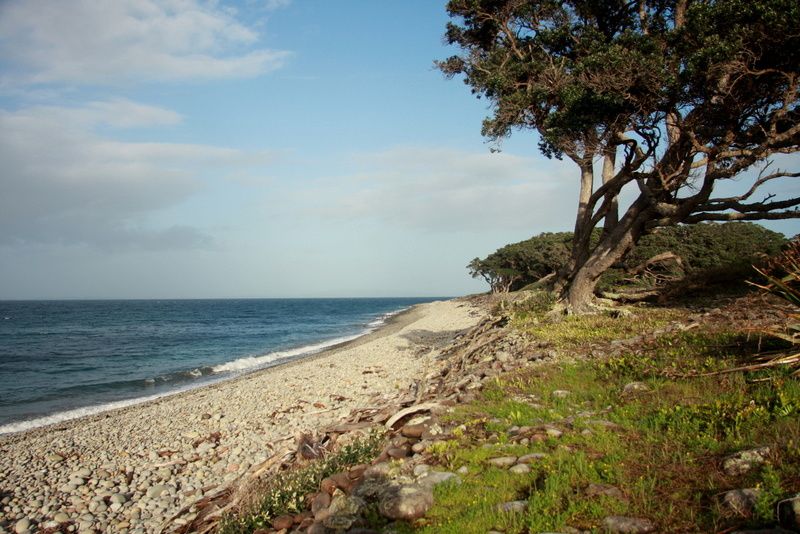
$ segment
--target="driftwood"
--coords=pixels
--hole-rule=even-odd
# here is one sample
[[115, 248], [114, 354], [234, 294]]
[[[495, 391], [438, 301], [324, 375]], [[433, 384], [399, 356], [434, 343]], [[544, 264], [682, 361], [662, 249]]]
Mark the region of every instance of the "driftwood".
[[387, 420], [384, 427], [391, 429], [401, 420], [407, 416], [421, 412], [433, 410], [441, 406], [439, 403], [423, 403], [406, 408], [398, 412], [388, 420]]

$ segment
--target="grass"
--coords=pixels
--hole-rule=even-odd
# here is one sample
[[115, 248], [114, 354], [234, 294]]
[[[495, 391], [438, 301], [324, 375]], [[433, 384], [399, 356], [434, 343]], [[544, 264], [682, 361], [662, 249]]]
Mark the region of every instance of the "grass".
[[[630, 352], [608, 359], [539, 367], [503, 376], [486, 388], [480, 400], [460, 407], [449, 419], [457, 428], [452, 440], [433, 446], [434, 460], [447, 470], [468, 469], [462, 484], [437, 488], [435, 508], [406, 531], [429, 533], [484, 533], [492, 529], [510, 533], [557, 531], [566, 527], [598, 531], [607, 515], [625, 515], [648, 518], [657, 524], [659, 532], [715, 532], [736, 527], [772, 526], [775, 501], [800, 492], [800, 384], [784, 369], [706, 376], [694, 376], [733, 367], [759, 348], [758, 341], [730, 326], [667, 334], [643, 342]], [[568, 318], [556, 324], [544, 324], [529, 313], [518, 314], [513, 320], [518, 329], [571, 351], [597, 343], [637, 335], [644, 328], [659, 328], [676, 315], [671, 310], [656, 310], [618, 319], [602, 316]], [[721, 468], [722, 459], [735, 451], [768, 444], [773, 450], [767, 464], [743, 475], [727, 476]], [[736, 516], [719, 505], [719, 495], [729, 489], [756, 487], [763, 491], [756, 507], [748, 517]], [[544, 452], [528, 474], [518, 475], [487, 465], [489, 457]], [[565, 432], [558, 438], [541, 436], [520, 443], [515, 427], [541, 428], [549, 424]], [[607, 484], [619, 489], [623, 497], [586, 494], [589, 484]], [[528, 501], [525, 513], [499, 512], [498, 504], [513, 500]], [[623, 386], [632, 381], [644, 381], [650, 391], [623, 396]], [[554, 398], [553, 390], [571, 391], [567, 398]]]

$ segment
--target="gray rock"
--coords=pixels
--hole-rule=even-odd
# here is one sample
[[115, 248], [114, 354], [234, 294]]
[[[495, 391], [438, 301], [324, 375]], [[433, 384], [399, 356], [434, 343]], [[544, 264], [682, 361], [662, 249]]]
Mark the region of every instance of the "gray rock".
[[571, 392], [567, 390], [555, 390], [551, 393], [554, 398], [563, 399], [567, 397], [571, 394]]
[[365, 506], [365, 502], [361, 499], [357, 497], [338, 494], [333, 499], [322, 522], [325, 527], [337, 530], [347, 530], [352, 526]]
[[536, 462], [545, 458], [548, 456], [546, 453], [531, 453], [522, 456], [518, 458], [517, 462], [521, 464], [528, 464]]
[[393, 519], [404, 520], [412, 520], [423, 516], [433, 504], [433, 494], [430, 488], [418, 485], [413, 485], [406, 484], [390, 488], [382, 493], [378, 506], [380, 513], [386, 517]]
[[465, 466], [463, 466], [456, 470], [457, 474], [465, 475], [469, 473], [469, 467]]
[[800, 531], [800, 494], [792, 498], [784, 500], [778, 503], [777, 509], [777, 513], [780, 525], [785, 528]]
[[492, 458], [486, 461], [491, 465], [500, 468], [507, 468], [517, 463], [518, 458], [515, 456], [506, 456], [502, 457]]
[[741, 451], [726, 458], [723, 462], [723, 469], [727, 475], [732, 476], [740, 475], [746, 473], [763, 464], [768, 457], [771, 451], [770, 447], [761, 447], [753, 449]]
[[499, 504], [497, 508], [499, 511], [509, 513], [522, 513], [526, 511], [528, 507], [528, 502], [519, 500]]
[[59, 463], [63, 461], [64, 457], [63, 456], [59, 454], [53, 453], [54, 454], [50, 454], [47, 456], [47, 460], [52, 463]]
[[413, 470], [413, 474], [416, 476], [420, 476], [425, 474], [429, 472], [431, 469], [430, 465], [424, 464], [420, 464], [415, 466]]
[[169, 489], [166, 485], [158, 484], [147, 489], [146, 496], [149, 498], [153, 499], [161, 497], [163, 494], [167, 493]]
[[69, 521], [70, 519], [69, 515], [63, 512], [59, 512], [55, 514], [54, 513], [53, 520], [59, 523], [63, 523]]
[[563, 432], [559, 429], [553, 426], [548, 425], [544, 428], [547, 435], [551, 437], [558, 438], [562, 436]]
[[462, 481], [460, 477], [454, 473], [450, 472], [439, 472], [429, 471], [418, 479], [418, 484], [431, 488], [437, 485], [448, 482], [456, 484], [460, 484]]
[[519, 475], [527, 474], [531, 472], [531, 469], [529, 465], [524, 463], [518, 463], [510, 468], [508, 472]]
[[637, 393], [650, 391], [650, 388], [643, 382], [634, 381], [627, 384], [623, 387], [622, 393], [625, 395], [629, 395]]
[[761, 494], [761, 490], [757, 488], [746, 488], [742, 489], [732, 490], [724, 493], [721, 498], [722, 504], [732, 512], [737, 515], [747, 517], [751, 515], [752, 511], [756, 504], [759, 496]]
[[607, 532], [622, 534], [645, 534], [655, 532], [656, 528], [654, 524], [648, 519], [619, 516], [608, 516], [603, 521], [603, 525]]
[[123, 504], [127, 502], [127, 498], [124, 494], [116, 493], [111, 495], [110, 500], [112, 503], [116, 503]]

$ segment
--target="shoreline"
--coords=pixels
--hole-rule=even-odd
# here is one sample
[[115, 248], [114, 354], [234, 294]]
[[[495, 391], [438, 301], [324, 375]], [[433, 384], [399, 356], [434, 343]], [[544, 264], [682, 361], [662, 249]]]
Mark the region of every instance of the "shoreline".
[[[414, 305], [386, 315], [383, 323], [360, 334], [356, 334], [354, 338], [336, 343], [318, 350], [287, 357], [269, 363], [264, 366], [233, 372], [229, 375], [154, 395], [147, 395], [118, 400], [98, 405], [90, 405], [19, 421], [14, 421], [0, 425], [0, 445], [6, 438], [38, 431], [58, 430], [58, 427], [91, 419], [104, 419], [109, 413], [120, 413], [129, 409], [192, 393], [196, 391], [248, 378], [256, 374], [268, 372], [277, 368], [297, 364], [332, 355], [338, 351], [357, 346], [362, 339], [364, 343], [391, 334], [406, 325], [401, 321], [401, 317], [413, 313], [414, 309], [426, 303]], [[63, 414], [94, 409], [93, 411], [18, 430], [2, 431], [3, 426], [22, 425], [43, 419], [53, 418]], [[393, 330], [388, 329], [396, 323], [401, 323]]]
[[277, 444], [337, 423], [355, 410], [387, 402], [395, 391], [405, 391], [437, 364], [435, 357], [443, 340], [450, 339], [478, 322], [483, 313], [463, 299], [418, 304], [387, 319], [387, 323], [366, 334], [316, 353], [225, 380], [141, 403], [0, 437], [0, 532], [16, 530], [17, 521], [29, 521], [32, 533], [41, 528], [55, 528], [68, 522], [80, 530], [137, 534], [155, 531], [170, 514], [202, 497], [207, 491], [234, 480], [271, 455]]

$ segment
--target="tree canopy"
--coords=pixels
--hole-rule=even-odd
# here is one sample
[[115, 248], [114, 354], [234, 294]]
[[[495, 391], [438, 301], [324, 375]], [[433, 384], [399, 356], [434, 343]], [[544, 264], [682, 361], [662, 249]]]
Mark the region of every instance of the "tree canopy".
[[[638, 240], [656, 227], [707, 221], [779, 219], [799, 216], [800, 197], [779, 198], [768, 192], [777, 180], [799, 178], [800, 172], [777, 169], [768, 164], [772, 156], [800, 151], [800, 85], [800, 3], [794, 0], [614, 0], [609, 1], [451, 0], [447, 6], [452, 19], [445, 37], [462, 52], [437, 63], [447, 76], [462, 76], [473, 92], [491, 103], [491, 115], [485, 119], [482, 133], [495, 141], [520, 128], [538, 131], [540, 148], [547, 157], [570, 158], [580, 170], [580, 190], [570, 262], [559, 274], [559, 286], [570, 309], [586, 310], [600, 275], [631, 250]], [[718, 185], [754, 168], [753, 179], [738, 181], [739, 192], [720, 194]], [[618, 196], [628, 184], [635, 189], [636, 198], [620, 211]], [[594, 229], [603, 227], [602, 238], [592, 241]]]

